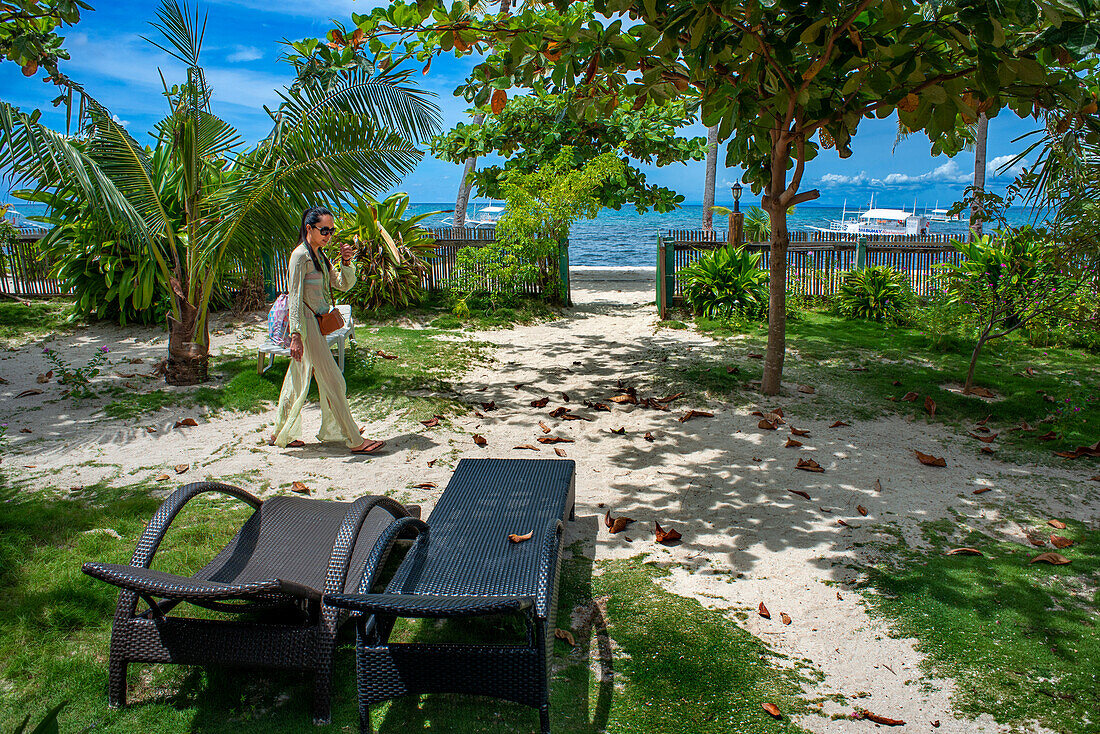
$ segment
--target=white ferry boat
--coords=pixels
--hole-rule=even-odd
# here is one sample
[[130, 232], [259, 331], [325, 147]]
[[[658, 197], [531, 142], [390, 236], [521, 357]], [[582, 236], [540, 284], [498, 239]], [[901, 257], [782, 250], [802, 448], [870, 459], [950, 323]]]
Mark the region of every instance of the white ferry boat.
[[874, 207], [873, 199], [868, 209], [851, 218], [847, 216], [846, 203], [840, 220], [830, 220], [828, 228], [812, 227], [816, 231], [827, 232], [854, 236], [873, 235], [925, 235], [929, 233], [930, 217], [901, 209], [883, 208]]
[[[464, 226], [468, 228], [493, 228], [505, 209], [504, 204], [497, 204], [490, 202], [490, 204], [481, 208], [476, 210], [474, 216], [466, 218]], [[454, 226], [454, 215], [445, 218], [440, 222], [444, 226]]]
[[961, 221], [961, 213], [950, 214], [948, 209], [933, 208], [930, 212], [925, 213], [930, 222], [957, 222]]

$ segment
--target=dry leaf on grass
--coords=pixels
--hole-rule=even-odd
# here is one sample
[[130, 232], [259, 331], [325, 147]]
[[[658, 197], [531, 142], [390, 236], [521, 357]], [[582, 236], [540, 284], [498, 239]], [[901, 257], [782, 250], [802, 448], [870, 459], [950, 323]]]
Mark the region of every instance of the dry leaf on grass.
[[815, 389], [813, 386], [805, 385], [799, 385], [797, 389], [799, 393], [808, 394], [815, 394]]
[[394, 360], [398, 359], [397, 355], [387, 353], [382, 350], [378, 350], [374, 353], [378, 356], [388, 360]]
[[427, 428], [437, 427], [440, 423], [439, 417], [434, 417], [420, 422]]
[[532, 538], [533, 532], [529, 532], [523, 535], [517, 534], [512, 534], [508, 535], [509, 542], [516, 543], [522, 542]]
[[483, 447], [487, 445], [487, 440], [482, 435], [478, 434], [473, 434], [472, 438], [474, 443], [479, 447]]
[[1032, 432], [1036, 430], [1025, 421], [1023, 421], [1017, 426], [1009, 429], [1010, 432], [1020, 431], [1027, 432]]
[[1056, 529], [1063, 530], [1067, 528], [1066, 524], [1062, 521], [1055, 519], [1051, 519], [1053, 520], [1049, 520], [1047, 524]]
[[1073, 545], [1073, 540], [1053, 534], [1050, 534], [1050, 541], [1053, 546], [1059, 549], [1063, 549]]
[[992, 443], [996, 439], [999, 434], [995, 433], [991, 433], [988, 435], [984, 435], [968, 432], [967, 431], [967, 435], [980, 441], [984, 443]]
[[753, 359], [763, 359], [764, 355], [763, 354], [755, 353], [749, 353], [748, 352], [747, 357]]
[[1040, 563], [1045, 563], [1053, 565], [1064, 565], [1070, 563], [1070, 559], [1057, 553], [1051, 552], [1046, 552], [1036, 556], [1029, 561], [1029, 564]]
[[791, 617], [785, 612], [781, 612], [780, 617], [784, 625], [791, 625], [792, 621]]
[[843, 421], [838, 420], [829, 426], [831, 428], [844, 427], [851, 425]]
[[857, 505], [857, 513], [858, 511], [861, 516], [867, 516], [868, 512], [868, 511], [865, 507], [861, 505]]
[[611, 534], [616, 534], [626, 529], [629, 524], [634, 522], [634, 520], [625, 516], [620, 516], [617, 518], [610, 517], [610, 509], [605, 514], [604, 522], [606, 526]]
[[974, 548], [966, 547], [959, 548], [955, 548], [947, 551], [946, 555], [968, 555], [981, 556], [985, 555], [981, 551]]
[[166, 474], [161, 474], [156, 477], [156, 481], [166, 481], [166, 480], [170, 479], [170, 475]]
[[437, 484], [434, 482], [426, 481], [413, 485], [413, 487], [418, 489], [425, 490], [437, 488]]
[[564, 449], [560, 448], [555, 448], [554, 450], [556, 455], [560, 457], [566, 457], [567, 455]]
[[1043, 441], [1051, 441], [1056, 440], [1060, 437], [1052, 430], [1051, 430], [1046, 433], [1042, 435], [1036, 437], [1036, 440]]
[[575, 638], [569, 630], [555, 629], [554, 636], [568, 644], [571, 648], [576, 646]]
[[537, 437], [537, 441], [544, 444], [565, 443], [571, 443], [575, 441], [569, 438], [550, 436]]
[[40, 389], [34, 388], [24, 390], [16, 395], [15, 398], [20, 398], [30, 396], [43, 394], [43, 391]]
[[1027, 539], [1033, 546], [1040, 547], [1046, 547], [1046, 540], [1042, 536], [1035, 533], [1031, 533], [1026, 535]]
[[763, 602], [760, 602], [758, 609], [758, 615], [766, 619], [770, 619], [771, 616], [769, 611]]
[[519, 445], [513, 447], [514, 450], [523, 450], [542, 451], [537, 447], [530, 444], [525, 444]]
[[795, 436], [804, 437], [810, 437], [810, 431], [808, 430], [798, 429], [792, 426], [790, 428], [790, 433]]
[[659, 523], [655, 521], [655, 537], [657, 543], [669, 543], [681, 540], [682, 538], [681, 534], [676, 530], [671, 528], [665, 529], [661, 527]]
[[713, 413], [695, 410], [687, 410], [687, 412], [677, 420], [682, 423], [697, 417], [713, 417]]
[[182, 426], [196, 426], [198, 425], [197, 421], [191, 417], [176, 421], [174, 427], [178, 428]]
[[932, 455], [923, 453], [917, 450], [914, 450], [916, 457], [920, 463], [928, 466], [939, 467], [946, 467], [946, 462], [944, 458], [936, 457]]
[[984, 454], [994, 454], [995, 450], [988, 446], [980, 446], [980, 452]]
[[978, 495], [992, 490], [992, 488], [990, 487], [982, 487], [984, 488], [980, 488], [973, 491], [972, 494]]
[[817, 462], [812, 459], [799, 459], [796, 465], [796, 469], [799, 469], [817, 473], [824, 472], [824, 470]]
[[963, 394], [969, 394], [984, 398], [995, 398], [996, 396], [994, 392], [986, 388], [978, 386], [974, 386], [968, 391]]
[[799, 447], [803, 446], [803, 443], [795, 440], [789, 437], [783, 447]]
[[873, 713], [865, 709], [860, 709], [857, 713], [857, 718], [869, 720], [877, 724], [888, 726], [903, 726], [906, 722], [903, 720], [890, 718]]
[[189, 470], [190, 466], [186, 464], [175, 465], [174, 469], [177, 474], [181, 474]]
[[548, 397], [544, 397], [539, 399], [530, 401], [531, 407], [540, 408], [545, 407], [548, 403], [549, 399]]
[[782, 715], [778, 707], [774, 703], [766, 702], [761, 704], [762, 709], [772, 716], [776, 718], [781, 718]]
[[787, 491], [791, 493], [802, 497], [807, 500], [810, 500], [811, 498], [807, 491], [801, 490], [788, 489]]
[[291, 491], [296, 493], [309, 495], [311, 491], [309, 487], [300, 481], [293, 481], [291, 487]]
[[930, 417], [934, 417], [936, 412], [936, 404], [934, 400], [930, 397], [926, 396], [924, 402], [924, 406], [925, 410], [929, 415]]
[[901, 399], [901, 401], [906, 402], [912, 402], [917, 400], [920, 395], [916, 392], [910, 391], [905, 394]]

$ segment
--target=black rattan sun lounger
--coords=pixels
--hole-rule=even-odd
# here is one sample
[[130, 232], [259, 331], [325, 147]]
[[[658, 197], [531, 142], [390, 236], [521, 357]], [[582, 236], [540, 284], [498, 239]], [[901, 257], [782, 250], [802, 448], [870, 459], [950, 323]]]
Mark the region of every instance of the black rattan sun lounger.
[[[561, 557], [563, 520], [573, 517], [575, 484], [573, 460], [463, 459], [425, 524], [417, 520], [398, 520], [385, 532], [394, 538], [404, 527], [415, 527], [421, 532], [383, 594], [366, 594], [374, 583], [373, 569], [367, 569], [356, 594], [325, 594], [326, 603], [358, 611], [357, 668], [361, 731], [371, 732], [369, 705], [409, 693], [457, 693], [489, 696], [513, 701], [539, 709], [542, 732], [549, 732], [549, 678]], [[523, 645], [390, 643], [388, 639], [396, 617], [435, 618], [478, 616], [513, 611], [525, 615], [528, 641]], [[533, 533], [530, 540], [514, 543], [507, 536]]]
[[[351, 590], [345, 586], [349, 567], [354, 568], [350, 588], [355, 588], [363, 568], [382, 564], [393, 543], [392, 537], [374, 549], [375, 542], [396, 519], [410, 517], [410, 511], [386, 497], [362, 497], [352, 503], [279, 496], [262, 501], [239, 488], [217, 483], [194, 483], [177, 489], [162, 504], [143, 533], [129, 565], [84, 563], [83, 572], [122, 588], [114, 618], [109, 661], [109, 703], [115, 706], [126, 705], [126, 667], [131, 661], [199, 665], [211, 664], [307, 671], [314, 676], [313, 722], [329, 723], [332, 662], [337, 626], [347, 613], [321, 602], [323, 594]], [[150, 569], [153, 557], [177, 513], [195, 496], [212, 491], [234, 496], [256, 509], [234, 538], [207, 566], [188, 578]], [[183, 601], [213, 610], [251, 613], [247, 620], [195, 619], [167, 614]], [[149, 608], [136, 614], [139, 597]]]

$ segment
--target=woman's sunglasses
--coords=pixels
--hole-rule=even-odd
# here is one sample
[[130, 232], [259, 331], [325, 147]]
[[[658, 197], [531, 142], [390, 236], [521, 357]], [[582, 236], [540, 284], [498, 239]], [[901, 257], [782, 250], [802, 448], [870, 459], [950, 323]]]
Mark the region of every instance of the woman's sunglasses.
[[318, 227], [310, 225], [315, 229], [323, 236], [330, 236], [335, 234], [336, 230], [334, 227]]

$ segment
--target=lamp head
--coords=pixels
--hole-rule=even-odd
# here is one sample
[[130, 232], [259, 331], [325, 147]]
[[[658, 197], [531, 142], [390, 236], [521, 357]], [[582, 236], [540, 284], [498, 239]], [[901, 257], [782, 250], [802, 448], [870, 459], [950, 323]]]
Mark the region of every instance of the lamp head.
[[739, 183], [735, 183], [732, 187], [732, 191], [733, 197], [735, 201], [739, 201], [742, 191], [742, 187]]

